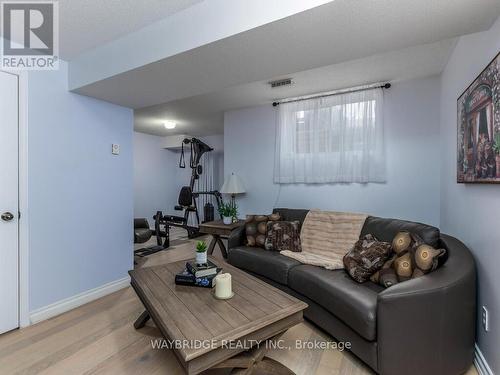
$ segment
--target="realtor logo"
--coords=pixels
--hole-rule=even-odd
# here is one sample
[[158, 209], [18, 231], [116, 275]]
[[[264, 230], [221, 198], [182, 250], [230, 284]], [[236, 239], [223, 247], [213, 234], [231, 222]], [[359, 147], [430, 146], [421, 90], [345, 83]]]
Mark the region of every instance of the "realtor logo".
[[1, 14], [3, 39], [2, 43], [1, 68], [13, 70], [53, 70], [58, 68], [58, 3], [54, 1], [38, 1], [34, 2], [14, 1], [5, 1], [1, 3], [2, 16]]

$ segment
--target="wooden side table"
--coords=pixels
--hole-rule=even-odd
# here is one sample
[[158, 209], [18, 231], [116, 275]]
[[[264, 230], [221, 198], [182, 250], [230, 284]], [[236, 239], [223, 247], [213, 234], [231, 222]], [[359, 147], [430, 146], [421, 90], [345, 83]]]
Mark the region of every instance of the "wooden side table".
[[231, 235], [232, 231], [236, 230], [245, 224], [245, 220], [240, 220], [234, 223], [227, 225], [223, 224], [222, 220], [212, 221], [203, 223], [199, 225], [200, 232], [206, 234], [210, 234], [212, 237], [208, 250], [207, 249], [209, 256], [213, 253], [216, 243], [218, 245], [224, 258], [227, 258], [227, 251], [225, 246], [223, 242], [222, 243], [222, 238], [227, 238]]

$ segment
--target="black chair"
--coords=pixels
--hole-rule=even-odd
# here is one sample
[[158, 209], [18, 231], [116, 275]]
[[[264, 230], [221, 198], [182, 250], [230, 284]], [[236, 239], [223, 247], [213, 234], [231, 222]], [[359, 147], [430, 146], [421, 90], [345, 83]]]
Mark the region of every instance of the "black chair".
[[[155, 221], [155, 227], [154, 231], [150, 229], [148, 221], [144, 218], [134, 218], [134, 243], [144, 243], [150, 240], [153, 234], [156, 235], [157, 245], [135, 250], [134, 255], [141, 257], [147, 256], [166, 249], [169, 247], [169, 226], [164, 224], [166, 229], [161, 230], [161, 226], [162, 214], [160, 210], [152, 217]], [[165, 238], [163, 242], [161, 238]]]
[[152, 236], [153, 232], [149, 227], [149, 225], [148, 221], [144, 218], [135, 218], [134, 221], [134, 243], [144, 243], [148, 241], [149, 241]]

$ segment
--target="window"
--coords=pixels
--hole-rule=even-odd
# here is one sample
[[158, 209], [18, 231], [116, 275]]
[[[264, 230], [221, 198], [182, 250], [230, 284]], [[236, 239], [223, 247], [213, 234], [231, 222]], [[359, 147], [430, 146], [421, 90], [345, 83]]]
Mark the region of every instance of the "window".
[[365, 91], [304, 100], [280, 104], [279, 108], [274, 179], [276, 183], [289, 183], [385, 182], [385, 166], [383, 142], [383, 123], [382, 118], [383, 96], [382, 89], [371, 89]]

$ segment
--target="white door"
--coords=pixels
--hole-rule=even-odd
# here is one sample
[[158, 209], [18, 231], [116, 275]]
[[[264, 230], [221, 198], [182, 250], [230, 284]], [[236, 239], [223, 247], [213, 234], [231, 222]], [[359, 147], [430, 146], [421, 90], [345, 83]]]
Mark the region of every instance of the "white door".
[[19, 320], [18, 253], [18, 143], [18, 76], [0, 71], [0, 333], [17, 328], [19, 324]]

